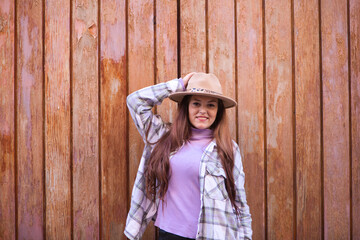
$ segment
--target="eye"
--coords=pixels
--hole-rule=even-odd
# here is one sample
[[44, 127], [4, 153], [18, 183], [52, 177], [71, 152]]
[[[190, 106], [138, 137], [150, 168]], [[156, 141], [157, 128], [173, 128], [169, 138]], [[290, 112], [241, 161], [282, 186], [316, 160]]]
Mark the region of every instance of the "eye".
[[207, 105], [209, 106], [207, 107], [211, 108], [215, 108], [217, 106], [215, 104], [211, 103]]
[[191, 104], [195, 107], [199, 107], [200, 105], [200, 103], [198, 102], [194, 102]]

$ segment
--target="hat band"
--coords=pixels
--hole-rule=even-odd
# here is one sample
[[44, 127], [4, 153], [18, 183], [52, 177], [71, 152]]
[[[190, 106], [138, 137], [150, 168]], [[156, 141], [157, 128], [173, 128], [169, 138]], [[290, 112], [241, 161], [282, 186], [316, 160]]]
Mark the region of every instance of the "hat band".
[[206, 89], [200, 88], [190, 88], [192, 89], [187, 89], [187, 92], [193, 92], [202, 93], [206, 93], [218, 95], [222, 95], [222, 94], [217, 92]]

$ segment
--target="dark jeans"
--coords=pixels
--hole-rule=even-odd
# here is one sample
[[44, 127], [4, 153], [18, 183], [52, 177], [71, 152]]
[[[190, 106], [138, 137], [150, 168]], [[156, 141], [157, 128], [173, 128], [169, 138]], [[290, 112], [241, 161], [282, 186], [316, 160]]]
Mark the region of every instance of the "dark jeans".
[[165, 231], [161, 229], [159, 229], [159, 236], [158, 240], [194, 240], [194, 239], [182, 237]]

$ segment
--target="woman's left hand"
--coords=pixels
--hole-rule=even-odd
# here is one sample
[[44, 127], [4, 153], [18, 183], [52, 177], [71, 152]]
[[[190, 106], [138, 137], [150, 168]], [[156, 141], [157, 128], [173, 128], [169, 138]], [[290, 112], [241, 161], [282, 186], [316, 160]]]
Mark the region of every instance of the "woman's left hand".
[[192, 73], [188, 73], [183, 79], [184, 86], [186, 89], [189, 79], [190, 81], [190, 78], [197, 72], [190, 72]]

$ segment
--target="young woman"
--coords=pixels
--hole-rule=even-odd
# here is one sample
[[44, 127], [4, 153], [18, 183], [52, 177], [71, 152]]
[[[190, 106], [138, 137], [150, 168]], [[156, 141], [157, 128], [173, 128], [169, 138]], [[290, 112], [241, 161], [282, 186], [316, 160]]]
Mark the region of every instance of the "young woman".
[[[238, 145], [231, 140], [226, 117], [226, 108], [235, 107], [237, 103], [232, 99], [223, 95], [220, 82], [215, 75], [203, 73], [190, 73], [182, 79], [176, 79], [139, 90], [129, 95], [127, 99], [127, 104], [132, 117], [145, 143], [144, 151], [141, 159], [132, 194], [131, 206], [126, 223], [125, 234], [129, 239], [140, 239], [148, 223], [153, 219], [159, 230], [159, 239], [207, 239], [216, 240], [251, 239], [252, 234], [251, 225], [251, 217], [246, 200], [244, 185], [245, 178]], [[163, 122], [160, 116], [153, 114], [152, 109], [155, 105], [159, 105], [167, 97], [179, 103], [177, 117], [171, 125]]]

